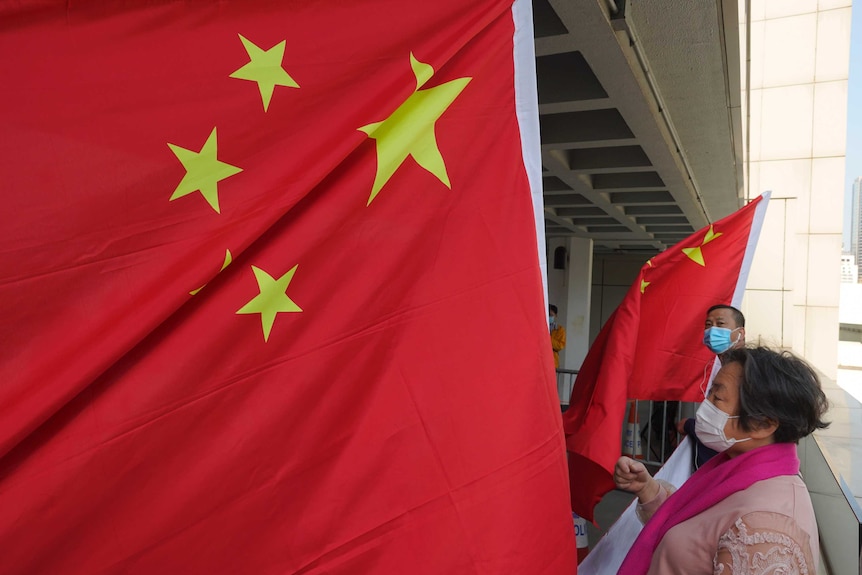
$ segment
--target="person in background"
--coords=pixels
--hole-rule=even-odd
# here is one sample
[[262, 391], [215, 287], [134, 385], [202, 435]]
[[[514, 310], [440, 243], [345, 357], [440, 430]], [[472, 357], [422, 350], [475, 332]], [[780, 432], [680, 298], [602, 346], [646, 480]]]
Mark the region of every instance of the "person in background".
[[551, 345], [553, 351], [555, 368], [559, 368], [560, 363], [559, 358], [559, 352], [566, 346], [566, 333], [565, 329], [562, 325], [558, 325], [556, 321], [557, 312], [558, 312], [557, 306], [551, 304], [549, 307], [549, 322]]
[[762, 347], [727, 350], [707, 398], [698, 409], [696, 432], [703, 443], [721, 453], [699, 468], [677, 491], [671, 484], [652, 478], [643, 463], [625, 456], [618, 460], [614, 473], [615, 486], [638, 496], [637, 515], [645, 525], [618, 571], [626, 575], [743, 573], [752, 574], [778, 573], [795, 574], [816, 573], [819, 562], [818, 531], [810, 496], [799, 474], [798, 440], [829, 425], [823, 418], [829, 406], [815, 371], [803, 360], [791, 354]]
[[[719, 304], [709, 308], [706, 315], [703, 342], [723, 362], [723, 356], [730, 350], [745, 347], [745, 319], [741, 311], [729, 305]], [[700, 442], [695, 432], [696, 422], [695, 418], [690, 418], [678, 423], [677, 428], [679, 433], [691, 437], [693, 445], [692, 470], [695, 471], [715, 455], [716, 451], [711, 449]]]

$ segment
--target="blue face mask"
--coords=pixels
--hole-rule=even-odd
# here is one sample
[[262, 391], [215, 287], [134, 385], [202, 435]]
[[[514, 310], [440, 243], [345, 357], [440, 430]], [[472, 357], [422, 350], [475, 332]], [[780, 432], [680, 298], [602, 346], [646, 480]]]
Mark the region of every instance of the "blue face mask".
[[732, 341], [731, 337], [733, 332], [740, 328], [732, 329], [713, 326], [704, 331], [703, 343], [714, 353], [718, 355], [724, 353], [733, 346], [739, 339], [738, 336], [736, 341]]

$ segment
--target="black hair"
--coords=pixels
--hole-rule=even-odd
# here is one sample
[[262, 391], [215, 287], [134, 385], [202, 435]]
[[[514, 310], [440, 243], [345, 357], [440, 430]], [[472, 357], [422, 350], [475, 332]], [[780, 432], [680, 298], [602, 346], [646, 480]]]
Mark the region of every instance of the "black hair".
[[731, 310], [734, 321], [738, 327], [745, 327], [745, 318], [741, 311], [734, 307], [729, 305], [722, 304], [718, 304], [713, 306], [708, 309], [706, 314], [707, 316], [713, 311], [717, 309], [727, 309]]
[[824, 429], [830, 424], [822, 419], [828, 409], [828, 401], [822, 389], [817, 374], [807, 362], [787, 351], [777, 352], [765, 347], [746, 347], [729, 350], [725, 355], [723, 365], [737, 362], [742, 366], [743, 374], [739, 389], [739, 424], [743, 430], [750, 431], [776, 421], [778, 425], [773, 437], [776, 443], [798, 443], [800, 439], [810, 434], [817, 429]]
[[556, 305], [550, 304], [549, 307], [549, 311], [552, 311], [555, 315], [558, 313], [558, 309]]

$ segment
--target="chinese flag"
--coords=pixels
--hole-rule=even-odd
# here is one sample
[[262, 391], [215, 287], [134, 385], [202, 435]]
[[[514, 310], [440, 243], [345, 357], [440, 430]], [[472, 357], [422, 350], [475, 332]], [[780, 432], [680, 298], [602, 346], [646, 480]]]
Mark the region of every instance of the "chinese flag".
[[538, 153], [535, 91], [520, 91], [533, 63], [529, 3], [505, 1], [107, 1], [24, 0], [0, 4], [0, 106], [2, 187], [0, 269], [0, 571], [7, 574], [453, 574], [572, 573], [576, 562], [562, 431], [548, 339], [530, 178], [538, 179]]
[[739, 308], [769, 196], [763, 194], [736, 212], [699, 231], [646, 262], [622, 302], [605, 324], [590, 349], [573, 386], [569, 409], [563, 415], [571, 478], [572, 510], [592, 521], [594, 507], [613, 486], [613, 469], [621, 453], [621, 432], [627, 399], [701, 401], [716, 356], [702, 343], [704, 317], [708, 308], [719, 303]]

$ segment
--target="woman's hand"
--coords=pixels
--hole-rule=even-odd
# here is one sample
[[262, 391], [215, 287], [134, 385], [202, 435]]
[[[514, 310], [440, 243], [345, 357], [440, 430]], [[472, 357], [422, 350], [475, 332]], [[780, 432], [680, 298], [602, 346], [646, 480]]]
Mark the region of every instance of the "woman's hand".
[[622, 456], [616, 463], [614, 473], [614, 481], [617, 488], [637, 495], [640, 503], [647, 503], [653, 499], [658, 495], [660, 487], [656, 481], [649, 473], [643, 463], [626, 456]]

